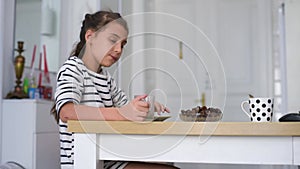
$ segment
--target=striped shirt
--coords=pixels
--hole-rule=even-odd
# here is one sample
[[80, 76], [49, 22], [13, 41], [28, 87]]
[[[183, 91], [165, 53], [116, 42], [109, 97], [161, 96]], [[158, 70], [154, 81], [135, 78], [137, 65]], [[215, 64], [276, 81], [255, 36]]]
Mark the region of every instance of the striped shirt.
[[[128, 101], [126, 96], [123, 91], [118, 88], [114, 80], [108, 72], [103, 70], [101, 73], [96, 73], [88, 69], [84, 64], [82, 60], [74, 56], [72, 56], [66, 61], [60, 69], [57, 75], [57, 86], [55, 95], [56, 105], [56, 109], [58, 113], [64, 104], [71, 102], [75, 104], [78, 104], [96, 107], [119, 107], [123, 105], [127, 104]], [[67, 132], [67, 123], [65, 123], [60, 120], [59, 122], [60, 136], [60, 147], [61, 169], [72, 169], [74, 162], [74, 138], [73, 133]], [[105, 168], [116, 168], [116, 166], [124, 166], [125, 162], [105, 161], [104, 164]]]

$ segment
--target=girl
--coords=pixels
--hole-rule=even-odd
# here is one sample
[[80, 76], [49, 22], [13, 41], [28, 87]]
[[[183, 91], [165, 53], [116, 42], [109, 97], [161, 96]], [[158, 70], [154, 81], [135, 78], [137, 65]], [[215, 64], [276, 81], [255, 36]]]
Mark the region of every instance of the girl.
[[[61, 169], [72, 169], [74, 162], [74, 138], [72, 133], [67, 132], [67, 120], [119, 120], [142, 121], [146, 118], [149, 107], [148, 103], [142, 101], [147, 95], [139, 96], [128, 103], [127, 97], [117, 86], [114, 80], [108, 72], [102, 69], [108, 67], [117, 62], [121, 55], [124, 47], [127, 41], [128, 29], [126, 21], [117, 13], [105, 11], [100, 11], [93, 14], [86, 14], [81, 29], [79, 42], [69, 58], [60, 69], [57, 75], [57, 87], [55, 95], [55, 101], [56, 105], [53, 112], [59, 124], [60, 132], [61, 156]], [[104, 168], [175, 168], [169, 165], [145, 163], [116, 161], [104, 161]], [[156, 106], [156, 111], [168, 111], [165, 107], [160, 104]]]

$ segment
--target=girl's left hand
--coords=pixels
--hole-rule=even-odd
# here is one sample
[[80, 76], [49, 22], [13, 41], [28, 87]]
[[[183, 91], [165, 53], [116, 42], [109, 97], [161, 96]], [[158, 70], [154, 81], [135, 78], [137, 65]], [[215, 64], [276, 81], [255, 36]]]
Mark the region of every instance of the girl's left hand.
[[159, 116], [160, 114], [165, 112], [170, 113], [170, 112], [169, 108], [168, 108], [162, 104], [158, 103], [160, 102], [156, 102], [154, 103], [155, 107], [155, 111], [158, 113]]

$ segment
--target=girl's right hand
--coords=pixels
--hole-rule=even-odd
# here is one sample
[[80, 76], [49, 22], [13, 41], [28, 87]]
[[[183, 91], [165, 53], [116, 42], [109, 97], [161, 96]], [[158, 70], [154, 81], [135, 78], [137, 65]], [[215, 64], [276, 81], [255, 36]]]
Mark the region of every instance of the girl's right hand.
[[146, 95], [140, 95], [142, 96], [138, 96], [131, 101], [130, 102], [130, 103], [119, 108], [118, 109], [120, 114], [126, 119], [132, 121], [144, 121], [147, 115], [147, 113], [149, 110], [149, 104], [143, 100], [148, 96]]

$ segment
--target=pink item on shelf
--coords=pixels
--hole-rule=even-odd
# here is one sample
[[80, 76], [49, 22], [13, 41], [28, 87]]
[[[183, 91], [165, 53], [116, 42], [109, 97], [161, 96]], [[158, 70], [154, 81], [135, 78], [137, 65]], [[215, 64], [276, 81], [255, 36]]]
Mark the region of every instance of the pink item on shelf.
[[43, 45], [44, 59], [44, 73], [47, 79], [47, 82], [50, 83], [50, 79], [49, 74], [47, 62], [46, 47], [47, 46]]
[[48, 99], [51, 100], [52, 98], [52, 87], [50, 83], [50, 77], [48, 69], [46, 54], [46, 47], [47, 46], [43, 45], [44, 57], [44, 75], [46, 79], [44, 79], [45, 84], [43, 84], [42, 88], [43, 92], [42, 94], [44, 99]]
[[42, 63], [42, 53], [40, 53], [39, 64], [39, 68], [38, 66], [39, 71], [39, 75], [38, 84], [39, 88], [42, 84], [41, 85], [42, 81], [42, 71], [41, 67]]
[[30, 68], [32, 69], [34, 64], [36, 51], [36, 45], [34, 45], [34, 47], [32, 55], [31, 65]]

